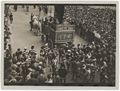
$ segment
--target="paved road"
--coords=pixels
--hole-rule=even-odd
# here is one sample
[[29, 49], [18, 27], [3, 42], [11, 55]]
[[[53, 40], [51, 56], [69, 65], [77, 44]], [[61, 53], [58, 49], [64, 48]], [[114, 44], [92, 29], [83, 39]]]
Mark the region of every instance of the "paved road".
[[37, 52], [39, 52], [40, 48], [41, 47], [43, 43], [41, 41], [40, 37], [36, 36], [31, 32], [29, 31], [30, 29], [29, 20], [30, 22], [30, 15], [31, 13], [32, 12], [35, 12], [38, 10], [36, 8], [34, 11], [34, 8], [33, 10], [31, 6], [31, 11], [29, 12], [25, 12], [25, 10], [19, 6], [17, 12], [14, 12], [13, 10], [13, 18], [14, 16], [13, 24], [11, 24], [11, 33], [12, 31], [11, 41], [13, 52], [16, 51], [17, 47], [18, 48], [24, 49], [22, 48], [27, 47], [29, 50], [32, 44], [33, 45], [34, 45]]

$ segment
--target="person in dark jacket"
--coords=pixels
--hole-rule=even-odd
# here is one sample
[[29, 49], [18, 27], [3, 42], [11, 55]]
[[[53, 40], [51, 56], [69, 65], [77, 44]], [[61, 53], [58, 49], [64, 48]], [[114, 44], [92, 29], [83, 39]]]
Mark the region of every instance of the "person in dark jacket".
[[77, 76], [77, 65], [76, 61], [72, 61], [72, 80], [76, 80]]
[[65, 83], [66, 81], [67, 70], [66, 70], [64, 66], [61, 66], [59, 70], [58, 69], [58, 73], [60, 77], [60, 81], [61, 83]]

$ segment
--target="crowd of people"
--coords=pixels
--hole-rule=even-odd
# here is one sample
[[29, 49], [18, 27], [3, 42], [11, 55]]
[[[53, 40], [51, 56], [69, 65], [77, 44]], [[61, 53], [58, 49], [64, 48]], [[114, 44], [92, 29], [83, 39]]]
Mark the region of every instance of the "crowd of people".
[[[8, 85], [39, 85], [54, 84], [55, 82], [55, 85], [60, 84], [69, 84], [68, 78], [69, 79], [74, 83], [78, 85], [85, 85], [89, 83], [95, 85], [115, 85], [115, 52], [116, 54], [115, 36], [116, 30], [115, 25], [116, 27], [115, 18], [115, 11], [107, 8], [101, 9], [96, 9], [88, 7], [82, 6], [83, 7], [75, 6], [66, 6], [65, 9], [65, 14], [64, 18], [69, 22], [76, 25], [76, 32], [80, 32], [78, 34], [86, 40], [88, 41], [88, 44], [84, 45], [81, 44], [83, 43], [78, 43], [76, 47], [72, 42], [71, 44], [71, 42], [59, 45], [60, 46], [54, 45], [54, 47], [53, 48], [49, 47], [48, 43], [45, 43], [41, 48], [40, 53], [36, 53], [35, 47], [36, 46], [32, 45], [30, 50], [25, 47], [22, 51], [20, 47], [15, 51], [17, 52], [12, 53], [11, 45], [7, 42], [6, 41], [11, 39], [10, 38], [11, 32], [10, 34], [9, 29], [5, 24], [5, 30], [7, 31], [4, 36], [5, 41], [4, 43], [4, 49], [5, 53], [4, 58], [4, 83]], [[89, 35], [89, 31], [91, 33], [97, 33], [101, 36], [98, 38], [96, 38]], [[54, 20], [50, 17], [50, 21]], [[49, 22], [45, 22], [43, 23], [47, 23]]]
[[[104, 55], [104, 53], [106, 54], [105, 56], [107, 63], [108, 66], [113, 68], [109, 69], [111, 70], [113, 70], [109, 73], [115, 77], [115, 61], [116, 45], [116, 11], [113, 7], [113, 9], [107, 8], [95, 8], [87, 6], [67, 6], [65, 9], [65, 16], [63, 17], [67, 18], [68, 22], [69, 22], [76, 25], [76, 31], [79, 36], [83, 38], [90, 43], [94, 42], [96, 44], [94, 45], [99, 45], [100, 50], [97, 54], [99, 55], [99, 53]], [[109, 63], [110, 59], [112, 61], [112, 64], [109, 64]], [[109, 78], [111, 78], [115, 80], [115, 78], [111, 77]], [[105, 59], [103, 58], [105, 57], [101, 56], [102, 59]], [[109, 56], [111, 56], [111, 59], [110, 58], [109, 60]]]
[[[67, 20], [71, 23], [76, 25], [76, 30], [79, 32], [80, 36], [84, 37], [86, 40], [93, 41], [93, 38], [92, 40], [88, 40], [92, 38], [90, 37], [93, 36], [93, 35], [90, 36], [90, 33], [93, 33], [94, 34], [94, 32], [98, 33], [100, 35], [100, 39], [105, 42], [105, 41], [109, 40], [110, 37], [113, 40], [115, 37], [116, 21], [116, 13], [115, 9], [103, 8], [93, 8], [86, 6], [69, 6], [65, 8], [65, 16], [63, 17], [67, 18]], [[107, 36], [108, 35], [110, 36]]]
[[[12, 53], [11, 40], [11, 33], [12, 35], [11, 30], [10, 26], [12, 26], [10, 24], [12, 23], [12, 19], [11, 18], [12, 14], [9, 10], [9, 9], [8, 7], [8, 12], [5, 13], [4, 20], [4, 67], [5, 73], [6, 71], [6, 70], [9, 66], [7, 68], [7, 64], [8, 66], [9, 64], [8, 60], [10, 60]], [[4, 76], [6, 76], [6, 73], [5, 74], [4, 72]], [[12, 16], [12, 18], [13, 18], [13, 17]]]
[[[79, 84], [79, 83], [83, 83], [82, 86], [85, 83], [89, 83], [101, 85], [114, 85], [114, 80], [115, 82], [113, 71], [114, 73], [114, 68], [115, 64], [114, 61], [115, 57], [111, 54], [113, 53], [106, 54], [106, 50], [102, 53], [101, 49], [102, 50], [100, 46], [93, 43], [86, 45], [82, 45], [78, 44], [76, 48], [73, 43], [67, 43], [62, 45], [58, 48], [56, 46], [52, 49], [48, 47], [48, 44], [46, 44], [43, 46], [42, 46], [39, 54], [35, 52], [34, 46], [31, 46], [31, 49], [24, 48], [24, 50], [21, 50], [19, 47], [16, 52], [12, 54], [8, 53], [4, 60], [6, 61], [5, 66], [5, 84], [14, 85], [43, 85], [52, 83], [53, 84], [55, 83], [56, 85], [59, 84], [63, 85], [67, 83], [67, 76], [70, 75], [72, 76], [70, 80], [74, 81]], [[37, 56], [38, 54], [39, 56], [39, 57]]]

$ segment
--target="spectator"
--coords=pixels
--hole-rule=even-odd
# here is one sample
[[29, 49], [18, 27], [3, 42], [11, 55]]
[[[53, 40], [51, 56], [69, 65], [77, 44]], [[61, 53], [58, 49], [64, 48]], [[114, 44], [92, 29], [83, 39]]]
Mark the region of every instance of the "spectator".
[[12, 25], [13, 19], [13, 14], [11, 13], [9, 17], [10, 17], [10, 22]]

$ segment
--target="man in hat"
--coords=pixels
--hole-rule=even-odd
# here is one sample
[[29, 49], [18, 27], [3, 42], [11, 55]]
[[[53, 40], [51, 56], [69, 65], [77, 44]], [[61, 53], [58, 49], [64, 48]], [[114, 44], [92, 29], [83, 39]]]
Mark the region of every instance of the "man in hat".
[[30, 54], [32, 56], [36, 55], [35, 49], [34, 45], [32, 45], [30, 50], [28, 54]]
[[22, 52], [20, 48], [18, 48], [15, 54], [16, 54], [17, 58], [18, 59], [19, 59], [19, 55], [20, 56]]
[[22, 54], [23, 56], [24, 61], [27, 59], [28, 55], [27, 47], [25, 47]]

